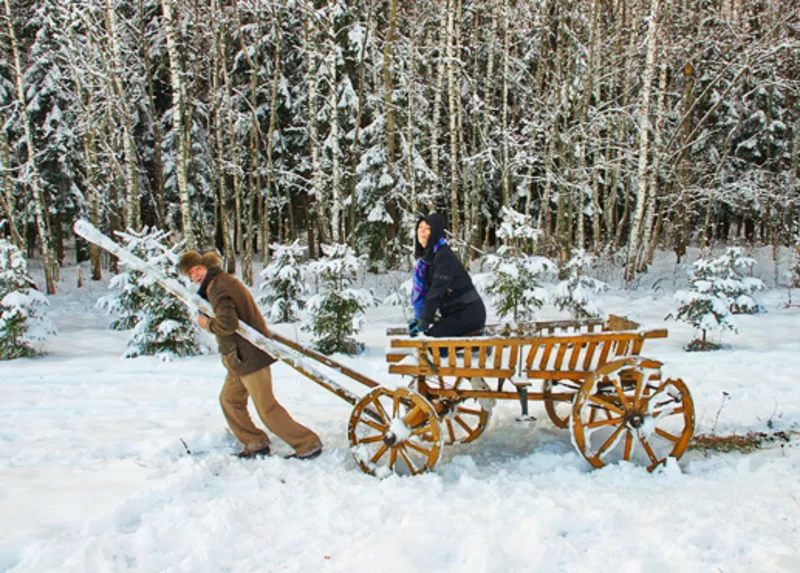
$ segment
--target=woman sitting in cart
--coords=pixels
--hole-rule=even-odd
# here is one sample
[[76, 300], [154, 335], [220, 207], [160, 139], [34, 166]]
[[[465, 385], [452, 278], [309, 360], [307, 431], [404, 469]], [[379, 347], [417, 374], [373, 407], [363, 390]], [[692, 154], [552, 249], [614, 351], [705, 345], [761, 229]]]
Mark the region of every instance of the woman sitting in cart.
[[[413, 337], [421, 333], [433, 337], [454, 337], [480, 333], [486, 322], [486, 308], [467, 271], [450, 248], [444, 237], [445, 218], [438, 214], [432, 214], [418, 220], [416, 232], [415, 251], [417, 262], [414, 270], [411, 301], [416, 318], [409, 323], [409, 335]], [[438, 310], [439, 320], [433, 320]]]

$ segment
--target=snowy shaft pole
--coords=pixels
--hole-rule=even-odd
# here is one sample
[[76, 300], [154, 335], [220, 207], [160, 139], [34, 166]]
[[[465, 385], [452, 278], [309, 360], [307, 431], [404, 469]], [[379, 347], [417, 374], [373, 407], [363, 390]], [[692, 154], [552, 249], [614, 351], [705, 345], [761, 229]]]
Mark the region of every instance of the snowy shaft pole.
[[[103, 234], [87, 221], [78, 219], [74, 226], [75, 233], [90, 242], [97, 245], [115, 256], [124, 264], [145, 274], [156, 281], [166, 290], [178, 298], [193, 312], [200, 312], [210, 317], [214, 317], [213, 308], [206, 300], [186, 290], [180, 282], [164, 276], [162, 272], [138, 257]], [[274, 342], [248, 325], [240, 321], [236, 332], [259, 349], [283, 361], [315, 382], [353, 405], [361, 399], [312, 367], [304, 363], [298, 352], [280, 347]]]

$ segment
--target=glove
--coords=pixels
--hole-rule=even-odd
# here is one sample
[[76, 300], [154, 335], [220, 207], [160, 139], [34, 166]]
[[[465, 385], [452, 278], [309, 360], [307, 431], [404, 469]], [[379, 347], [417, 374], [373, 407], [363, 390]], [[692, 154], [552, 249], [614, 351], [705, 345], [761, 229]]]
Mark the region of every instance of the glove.
[[415, 337], [422, 332], [416, 319], [409, 321], [408, 326], [408, 333], [410, 337]]

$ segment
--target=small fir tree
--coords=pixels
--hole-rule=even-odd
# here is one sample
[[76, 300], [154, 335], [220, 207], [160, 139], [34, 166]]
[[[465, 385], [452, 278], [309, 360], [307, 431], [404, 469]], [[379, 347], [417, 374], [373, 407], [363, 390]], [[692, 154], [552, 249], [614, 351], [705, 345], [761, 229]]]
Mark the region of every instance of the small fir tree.
[[363, 259], [358, 257], [347, 245], [322, 245], [324, 258], [310, 265], [311, 272], [317, 276], [321, 283], [320, 292], [308, 301], [307, 306], [309, 317], [304, 329], [314, 334], [314, 347], [324, 354], [339, 352], [349, 354], [357, 354], [363, 349], [364, 345], [352, 338], [362, 327], [362, 316], [367, 306], [374, 304], [374, 296], [366, 290], [350, 288], [364, 265]]
[[272, 245], [274, 252], [271, 263], [260, 273], [263, 281], [259, 288], [263, 293], [258, 300], [258, 304], [268, 309], [267, 316], [273, 322], [294, 322], [298, 320], [300, 310], [303, 306], [304, 302], [301, 297], [308, 292], [304, 269], [297, 260], [303, 255], [305, 249], [299, 245], [299, 240], [289, 245]]
[[668, 314], [666, 319], [679, 320], [690, 324], [701, 333], [701, 337], [693, 340], [687, 345], [686, 350], [714, 350], [720, 348], [717, 344], [710, 342], [707, 337], [708, 332], [729, 330], [739, 332], [731, 316], [734, 305], [743, 303], [735, 293], [740, 292], [745, 288], [737, 278], [732, 263], [738, 255], [727, 252], [714, 260], [700, 259], [694, 262], [689, 272], [690, 289], [676, 292], [675, 299], [679, 305], [677, 312]]
[[[157, 356], [163, 360], [169, 360], [175, 357], [196, 355], [206, 352], [207, 348], [197, 338], [197, 330], [185, 306], [161, 287], [153, 278], [139, 271], [130, 269], [111, 283], [121, 291], [117, 296], [104, 297], [97, 303], [112, 313], [119, 314], [133, 329], [127, 344], [125, 356], [130, 358], [147, 355]], [[145, 228], [140, 233], [130, 230], [126, 233], [118, 233], [127, 249], [159, 270], [165, 277], [185, 283], [185, 279], [177, 273], [178, 250], [182, 247], [180, 243], [170, 249], [163, 244], [168, 232]], [[117, 327], [121, 326], [118, 319]]]
[[500, 317], [510, 317], [515, 322], [530, 320], [534, 318], [536, 310], [542, 307], [548, 296], [547, 290], [543, 287], [540, 281], [554, 273], [557, 267], [547, 258], [528, 255], [524, 252], [539, 233], [533, 226], [530, 218], [504, 206], [502, 210], [503, 220], [496, 234], [506, 243], [498, 249], [497, 255], [487, 257], [487, 262], [493, 273], [486, 290]]
[[764, 307], [757, 303], [752, 296], [755, 292], [764, 290], [765, 286], [761, 280], [751, 276], [756, 263], [755, 259], [744, 256], [742, 249], [738, 247], [729, 247], [719, 258], [720, 271], [725, 280], [725, 290], [731, 301], [730, 309], [733, 314], [755, 314], [764, 311]]
[[593, 295], [608, 290], [608, 284], [585, 275], [595, 261], [594, 257], [587, 253], [582, 249], [576, 249], [561, 271], [561, 276], [565, 278], [553, 288], [553, 302], [560, 310], [569, 312], [572, 317], [578, 319], [600, 316], [601, 312], [593, 300]]
[[46, 297], [36, 290], [34, 280], [28, 275], [26, 261], [18, 248], [4, 239], [0, 239], [0, 359], [10, 359], [35, 356], [40, 352], [34, 347], [35, 343], [43, 341], [56, 332], [54, 326], [39, 310], [48, 303]]

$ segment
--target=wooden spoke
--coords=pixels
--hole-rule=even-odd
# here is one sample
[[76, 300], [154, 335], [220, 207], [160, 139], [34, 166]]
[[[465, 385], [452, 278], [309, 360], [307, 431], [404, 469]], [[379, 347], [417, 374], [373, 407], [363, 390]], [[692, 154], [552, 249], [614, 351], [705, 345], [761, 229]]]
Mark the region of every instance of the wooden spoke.
[[412, 441], [407, 441], [409, 442], [406, 442], [405, 446], [414, 450], [415, 450], [420, 453], [427, 456], [431, 454], [431, 450], [427, 449], [424, 448]]
[[481, 409], [477, 409], [469, 408], [462, 406], [458, 406], [455, 411], [459, 414], [466, 414], [479, 415], [483, 412], [482, 411]]
[[377, 463], [378, 460], [389, 450], [388, 446], [384, 443], [383, 442], [373, 457], [369, 460], [373, 463]]
[[627, 410], [631, 407], [629, 402], [622, 387], [622, 383], [619, 376], [614, 376], [611, 381], [619, 399], [624, 409]]
[[380, 434], [374, 436], [362, 438], [360, 439], [360, 443], [365, 444], [381, 442], [383, 440], [384, 436]]
[[393, 400], [392, 413], [392, 419], [398, 418], [399, 414], [400, 401], [400, 397], [399, 395], [395, 395]]
[[663, 460], [658, 459], [654, 451], [646, 437], [642, 435], [638, 436], [640, 442], [643, 446], [646, 452], [652, 463], [653, 468], [657, 465]]
[[374, 429], [379, 432], [384, 433], [389, 429], [387, 425], [382, 426], [370, 419], [365, 417], [359, 422], [365, 425]]
[[632, 449], [633, 439], [632, 432], [628, 431], [625, 438], [625, 443], [623, 455], [623, 459], [626, 461], [630, 461], [630, 458]]
[[395, 466], [397, 461], [397, 457], [398, 449], [400, 448], [395, 447], [391, 447], [389, 451], [389, 468], [393, 470]]
[[677, 443], [681, 438], [672, 434], [660, 428], [656, 428], [655, 433], [664, 438], [673, 442]]
[[456, 437], [452, 422], [449, 418], [444, 418], [445, 425], [448, 431], [448, 443], [456, 443]]
[[642, 396], [645, 386], [644, 381], [645, 377], [643, 372], [638, 372], [638, 371], [633, 374], [636, 382], [633, 399], [633, 408], [639, 408]]
[[606, 420], [599, 421], [586, 424], [585, 427], [589, 429], [596, 429], [602, 427], [611, 426], [615, 426], [621, 424], [623, 420], [620, 416], [619, 418], [610, 418]]
[[414, 464], [408, 455], [403, 447], [398, 448], [398, 449], [402, 458], [405, 462], [407, 464], [408, 468], [412, 475], [417, 475], [421, 473], [425, 470], [425, 466], [420, 467], [422, 468], [417, 468], [416, 464]]
[[612, 411], [620, 415], [624, 415], [625, 411], [617, 406], [609, 402], [605, 399], [598, 396], [591, 396], [589, 399], [591, 402], [603, 408], [604, 409]]
[[371, 401], [376, 407], [378, 413], [387, 425], [387, 426], [391, 424], [391, 419], [385, 409], [382, 403], [378, 399], [379, 395], [375, 395]]
[[455, 416], [455, 420], [465, 431], [470, 432], [471, 428], [466, 424], [460, 416]]
[[624, 426], [620, 425], [602, 445], [598, 450], [596, 454], [597, 458], [601, 458], [604, 454], [616, 441], [619, 435], [625, 428]]

